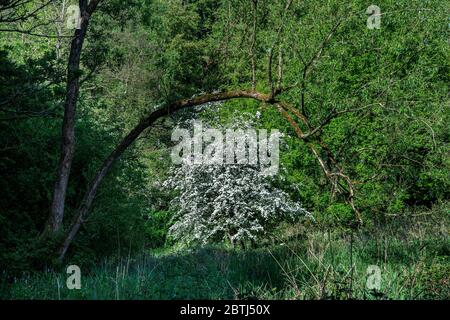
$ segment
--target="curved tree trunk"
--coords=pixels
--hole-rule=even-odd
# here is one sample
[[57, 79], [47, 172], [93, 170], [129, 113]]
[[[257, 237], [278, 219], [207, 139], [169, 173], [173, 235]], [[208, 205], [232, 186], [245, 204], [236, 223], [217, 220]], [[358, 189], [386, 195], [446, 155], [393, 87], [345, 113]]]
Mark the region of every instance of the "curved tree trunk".
[[[354, 110], [346, 110], [339, 112], [333, 112], [317, 127], [313, 128], [306, 114], [305, 105], [305, 96], [303, 92], [301, 98], [301, 112], [287, 103], [276, 100], [276, 96], [289, 89], [298, 86], [298, 83], [282, 88], [282, 56], [280, 51], [277, 89], [273, 87], [272, 72], [272, 57], [270, 53], [269, 64], [269, 82], [271, 89], [271, 94], [264, 94], [255, 91], [256, 78], [252, 76], [252, 90], [239, 90], [221, 93], [201, 95], [191, 99], [186, 99], [177, 101], [168, 106], [155, 111], [141, 121], [120, 143], [104, 162], [93, 178], [72, 223], [69, 228], [64, 241], [59, 250], [59, 260], [63, 259], [70, 245], [82, 224], [86, 219], [100, 183], [115, 161], [137, 138], [144, 130], [152, 125], [155, 121], [180, 109], [209, 102], [226, 100], [238, 98], [250, 98], [275, 106], [291, 125], [296, 133], [298, 138], [304, 141], [314, 154], [327, 177], [334, 187], [340, 184], [338, 179], [343, 179], [348, 188], [340, 188], [348, 194], [347, 200], [354, 210], [357, 222], [362, 223], [361, 217], [354, 203], [354, 190], [353, 181], [345, 175], [329, 150], [320, 138], [315, 140], [325, 153], [328, 162], [332, 164], [332, 168], [324, 161], [314, 145], [310, 140], [314, 136], [322, 131], [323, 127], [329, 123], [331, 119], [339, 115]], [[321, 57], [325, 47], [337, 30], [343, 20], [340, 18], [323, 40], [313, 56], [308, 62], [304, 61], [304, 70], [301, 83], [302, 93], [305, 87], [307, 78], [313, 68], [316, 61]], [[295, 120], [290, 116], [289, 112], [293, 113], [309, 130], [305, 134]], [[288, 1], [285, 8], [285, 12], [288, 10], [292, 1]], [[282, 31], [283, 24], [279, 27], [278, 34]], [[254, 1], [255, 9], [256, 11], [256, 1]]]
[[[276, 100], [273, 94], [267, 94], [261, 93], [251, 90], [237, 90], [227, 92], [201, 95], [190, 99], [179, 100], [169, 105], [153, 112], [146, 118], [140, 121], [138, 125], [128, 133], [104, 162], [95, 175], [88, 188], [85, 194], [80, 207], [76, 215], [66, 234], [65, 239], [58, 252], [60, 260], [63, 260], [71, 243], [82, 225], [86, 220], [90, 209], [98, 188], [102, 180], [106, 175], [113, 164], [121, 155], [139, 136], [144, 130], [148, 128], [156, 121], [181, 109], [210, 102], [221, 101], [240, 98], [248, 98], [274, 105], [288, 121], [296, 132], [298, 138], [304, 141], [312, 151], [318, 160], [326, 175], [332, 183], [335, 183], [336, 177], [341, 177], [347, 182], [350, 194], [349, 202], [354, 210], [358, 221], [362, 221], [359, 213], [353, 203], [354, 188], [351, 180], [340, 169], [336, 164], [337, 171], [334, 171], [329, 168], [319, 154], [315, 147], [309, 140], [315, 134], [321, 131], [322, 127], [330, 121], [328, 119], [316, 128], [312, 128], [307, 118], [297, 110], [288, 104]], [[288, 113], [288, 110], [294, 113], [311, 131], [305, 134]], [[325, 154], [329, 157], [334, 161], [333, 155]]]
[[178, 100], [169, 106], [156, 110], [147, 117], [140, 121], [140, 123], [126, 135], [113, 152], [109, 155], [95, 175], [82, 201], [81, 206], [74, 218], [63, 243], [59, 251], [59, 260], [63, 259], [70, 245], [82, 224], [86, 219], [100, 183], [110, 169], [112, 165], [121, 155], [139, 136], [142, 132], [153, 124], [157, 120], [181, 109], [202, 104], [209, 102], [220, 101], [238, 98], [251, 98], [262, 102], [266, 102], [270, 100], [270, 96], [253, 91], [238, 90], [228, 92], [202, 95], [191, 99]]

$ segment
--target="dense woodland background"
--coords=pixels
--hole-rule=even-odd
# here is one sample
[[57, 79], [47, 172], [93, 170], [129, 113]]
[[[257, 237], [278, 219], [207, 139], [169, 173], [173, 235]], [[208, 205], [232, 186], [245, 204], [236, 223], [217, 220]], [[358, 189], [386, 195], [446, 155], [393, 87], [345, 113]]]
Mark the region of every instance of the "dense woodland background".
[[[376, 0], [381, 10], [381, 28], [367, 28], [369, 1], [256, 0], [170, 0], [37, 1], [0, 0], [0, 258], [1, 298], [246, 298], [363, 298], [449, 299], [449, 228], [449, 79], [450, 75], [448, 2], [437, 0], [404, 1]], [[180, 239], [168, 231], [180, 217], [176, 204], [177, 190], [162, 186], [172, 175], [171, 134], [176, 126], [198, 118], [213, 127], [227, 128], [239, 123], [250, 123], [254, 128], [277, 129], [283, 133], [280, 155], [280, 173], [268, 183], [304, 208], [314, 218], [274, 219], [258, 237], [231, 244], [226, 237], [216, 237], [205, 243]], [[52, 229], [52, 208], [61, 157], [62, 133], [63, 120], [73, 99], [74, 149], [60, 230]], [[103, 162], [123, 139], [140, 121], [159, 109], [161, 113], [111, 165], [84, 216], [79, 229], [61, 260], [61, 247], [86, 202], [85, 195]], [[65, 267], [69, 264], [81, 265], [84, 277], [82, 290], [65, 290]], [[381, 290], [366, 291], [366, 266], [378, 265], [383, 269]], [[82, 31], [67, 27], [72, 13], [67, 7], [77, 4], [89, 23]], [[74, 40], [83, 38], [79, 65], [72, 62]], [[209, 94], [226, 95], [237, 90], [247, 93], [219, 99]], [[185, 101], [186, 107], [176, 113], [171, 109]], [[71, 81], [80, 91], [70, 96]], [[199, 103], [222, 99], [212, 104]]]

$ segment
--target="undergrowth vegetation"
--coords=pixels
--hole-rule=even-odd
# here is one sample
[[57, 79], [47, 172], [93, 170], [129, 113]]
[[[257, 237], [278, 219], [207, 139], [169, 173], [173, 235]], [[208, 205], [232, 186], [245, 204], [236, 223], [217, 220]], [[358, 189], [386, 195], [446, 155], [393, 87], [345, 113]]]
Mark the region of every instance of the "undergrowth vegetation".
[[[82, 266], [81, 290], [69, 290], [66, 286], [67, 275], [64, 271], [51, 270], [36, 273], [30, 272], [17, 277], [9, 277], [6, 273], [2, 275], [0, 299], [37, 299], [370, 299], [450, 299], [450, 244], [447, 233], [449, 225], [448, 213], [441, 209], [433, 212], [426, 212], [406, 224], [400, 217], [395, 219], [385, 226], [374, 229], [354, 231], [342, 229], [322, 230], [311, 225], [306, 233], [304, 225], [294, 225], [282, 227], [274, 238], [258, 248], [240, 249], [219, 245], [188, 248], [171, 246], [164, 249], [153, 249], [135, 256], [122, 255], [105, 259], [102, 263]], [[381, 285], [379, 290], [369, 289], [367, 285], [368, 277], [368, 266], [377, 266], [381, 272]]]

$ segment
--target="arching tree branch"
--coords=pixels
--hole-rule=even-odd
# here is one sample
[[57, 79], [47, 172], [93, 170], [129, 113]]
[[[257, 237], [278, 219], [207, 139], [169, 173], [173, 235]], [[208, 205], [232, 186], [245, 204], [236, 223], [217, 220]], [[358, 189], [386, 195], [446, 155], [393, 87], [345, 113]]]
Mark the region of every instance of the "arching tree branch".
[[239, 98], [249, 98], [257, 100], [261, 102], [269, 102], [270, 96], [259, 92], [242, 90], [237, 90], [228, 92], [201, 95], [190, 99], [179, 100], [165, 107], [159, 109], [153, 112], [147, 117], [141, 120], [137, 126], [128, 133], [104, 162], [93, 178], [83, 199], [80, 207], [72, 223], [69, 228], [64, 241], [59, 251], [59, 260], [63, 259], [70, 245], [82, 224], [86, 219], [100, 183], [106, 175], [114, 163], [122, 154], [139, 136], [144, 130], [148, 128], [159, 119], [182, 109], [211, 102], [227, 100]]
[[70, 245], [81, 226], [88, 218], [90, 209], [97, 192], [99, 185], [111, 168], [114, 163], [123, 153], [141, 134], [145, 130], [153, 125], [158, 119], [162, 118], [182, 109], [204, 104], [210, 102], [222, 101], [243, 98], [252, 99], [275, 106], [288, 121], [295, 131], [298, 137], [304, 141], [314, 154], [323, 170], [332, 183], [337, 184], [337, 178], [342, 178], [348, 185], [349, 202], [354, 210], [358, 220], [360, 223], [361, 219], [359, 212], [353, 202], [354, 192], [353, 184], [350, 178], [343, 173], [329, 150], [323, 142], [319, 139], [319, 146], [327, 152], [325, 152], [331, 163], [335, 165], [330, 169], [327, 164], [322, 158], [314, 143], [308, 139], [316, 132], [321, 130], [315, 128], [306, 134], [291, 116], [288, 111], [292, 112], [305, 124], [309, 124], [308, 119], [291, 105], [289, 103], [275, 100], [271, 94], [262, 93], [252, 90], [237, 90], [233, 91], [199, 95], [193, 98], [179, 100], [161, 108], [153, 112], [147, 117], [141, 120], [136, 127], [127, 134], [107, 158], [97, 172], [89, 185], [88, 189], [84, 196], [80, 207], [69, 228], [64, 241], [59, 250], [59, 259], [63, 260]]

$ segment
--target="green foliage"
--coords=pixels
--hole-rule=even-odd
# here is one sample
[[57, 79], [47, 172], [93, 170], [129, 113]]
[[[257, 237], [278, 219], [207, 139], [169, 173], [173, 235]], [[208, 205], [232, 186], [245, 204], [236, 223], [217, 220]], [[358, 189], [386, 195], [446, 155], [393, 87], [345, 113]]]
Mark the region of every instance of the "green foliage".
[[[355, 217], [344, 195], [335, 192], [305, 141], [301, 140], [275, 107], [247, 100], [226, 101], [216, 110], [187, 110], [155, 124], [118, 161], [100, 186], [89, 221], [83, 225], [68, 255], [69, 260], [91, 270], [81, 291], [65, 291], [62, 273], [33, 273], [53, 266], [59, 238], [43, 242], [39, 240], [49, 213], [58, 160], [71, 31], [60, 17], [61, 3], [56, 1], [22, 22], [0, 22], [1, 29], [19, 29], [24, 32], [0, 32], [0, 270], [8, 282], [1, 283], [0, 296], [7, 298], [228, 298], [254, 296], [262, 298], [414, 298], [448, 299], [448, 204], [450, 187], [449, 170], [449, 103], [450, 63], [448, 45], [448, 4], [440, 0], [377, 1], [382, 11], [381, 29], [367, 29], [367, 1], [294, 1], [285, 13], [285, 1], [259, 1], [255, 12], [252, 0], [106, 0], [92, 16], [81, 58], [81, 87], [77, 110], [75, 155], [67, 192], [65, 227], [69, 224], [93, 175], [120, 140], [147, 114], [166, 103], [206, 92], [252, 88], [252, 63], [254, 65], [258, 92], [269, 93], [268, 49], [272, 48], [274, 79], [282, 56], [282, 87], [297, 84], [277, 97], [305, 113], [315, 127], [332, 112], [346, 112], [333, 119], [318, 133], [338, 163], [356, 184], [355, 202], [362, 214], [367, 234], [355, 234], [353, 278], [349, 279], [349, 240], [348, 229]], [[235, 252], [221, 247], [158, 255], [136, 254], [146, 248], [171, 251], [178, 246], [166, 238], [172, 215], [168, 205], [175, 195], [160, 188], [170, 165], [171, 129], [183, 118], [199, 117], [214, 127], [232, 124], [238, 119], [255, 119], [254, 128], [277, 129], [283, 133], [280, 157], [283, 180], [275, 180], [273, 184], [314, 214], [316, 222], [290, 225], [294, 240], [289, 244], [296, 253], [280, 244], [287, 243], [285, 225], [256, 245], [262, 247], [272, 240], [274, 247]], [[386, 282], [381, 295], [363, 289], [367, 264], [381, 264]], [[425, 238], [410, 223], [436, 225]], [[309, 141], [322, 156], [326, 154], [315, 135]], [[328, 42], [323, 42], [339, 18], [343, 20]], [[37, 5], [31, 1], [16, 12], [21, 15]], [[307, 62], [312, 69], [303, 85], [302, 80]], [[326, 229], [337, 239], [327, 243]], [[27, 271], [14, 285], [9, 281]], [[119, 261], [125, 256], [136, 260]], [[300, 122], [302, 131], [310, 129]], [[257, 27], [253, 38], [253, 20]]]
[[170, 222], [172, 218], [172, 214], [167, 211], [153, 211], [148, 214], [148, 219], [145, 223], [145, 234], [148, 241], [148, 246], [151, 248], [158, 248], [166, 246], [167, 240], [168, 230], [170, 226]]

